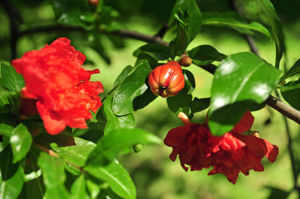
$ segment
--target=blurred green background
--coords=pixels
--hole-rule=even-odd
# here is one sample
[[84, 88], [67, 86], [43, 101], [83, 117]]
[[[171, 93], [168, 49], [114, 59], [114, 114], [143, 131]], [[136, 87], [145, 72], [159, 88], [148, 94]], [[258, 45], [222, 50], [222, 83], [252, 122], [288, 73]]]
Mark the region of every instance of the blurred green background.
[[[145, 146], [141, 152], [120, 157], [121, 161], [129, 171], [137, 187], [137, 194], [139, 199], [224, 199], [228, 198], [235, 199], [253, 199], [268, 198], [271, 187], [288, 191], [292, 189], [292, 173], [287, 148], [287, 142], [285, 130], [280, 113], [266, 108], [254, 113], [256, 119], [252, 129], [259, 131], [262, 137], [279, 146], [280, 152], [278, 159], [272, 164], [264, 160], [265, 172], [252, 172], [246, 177], [241, 174], [236, 184], [232, 186], [223, 175], [207, 176], [208, 170], [185, 172], [180, 166], [179, 161], [172, 162], [168, 157], [172, 149], [163, 145], [159, 146]], [[115, 37], [111, 38], [103, 35], [100, 41], [94, 42], [93, 36], [87, 33], [47, 33], [24, 36], [18, 41], [18, 58], [26, 51], [41, 48], [45, 43], [49, 43], [58, 37], [65, 36], [69, 37], [75, 47], [87, 56], [87, 65], [101, 68], [101, 74], [92, 77], [101, 80], [107, 93], [112, 87], [113, 82], [125, 66], [135, 64], [135, 58], [131, 55], [135, 49], [144, 44], [144, 42], [127, 39], [121, 40]], [[104, 1], [119, 11], [118, 18], [125, 29], [133, 30], [152, 35], [156, 33], [161, 25], [167, 21], [174, 1], [170, 0], [157, 0], [148, 1], [134, 0]], [[283, 62], [290, 68], [300, 56], [300, 17], [298, 13], [300, 6], [299, 0], [278, 0], [273, 2], [278, 13], [283, 22], [287, 51], [286, 57]], [[158, 98], [145, 108], [135, 113], [137, 127], [150, 131], [163, 139], [169, 130], [180, 125], [180, 120], [168, 110], [166, 99]], [[188, 48], [203, 44], [210, 44], [224, 54], [229, 54], [249, 50], [243, 36], [232, 30], [224, 28], [212, 28], [204, 27], [199, 35]], [[23, 19], [23, 24], [38, 25], [51, 24], [54, 20], [55, 14], [51, 6], [45, 1], [29, 0], [25, 1], [13, 0], [14, 3]], [[196, 89], [194, 93], [198, 98], [209, 97], [212, 75], [193, 65], [188, 68], [194, 75], [196, 79]], [[0, 6], [0, 60], [10, 60], [9, 39], [9, 21], [3, 7]], [[275, 48], [273, 42], [261, 35], [254, 35], [261, 56], [273, 65], [275, 57]], [[198, 0], [201, 11], [224, 11], [230, 9], [226, 1], [220, 0]], [[298, 161], [297, 167], [300, 168], [300, 158], [299, 151], [300, 134], [299, 126], [289, 120], [293, 136], [295, 153]], [[194, 117], [193, 122], [202, 122], [207, 111], [203, 111]], [[174, 31], [170, 30], [165, 37], [166, 41], [170, 41], [174, 35]], [[297, 198], [297, 193], [291, 193], [288, 198], [293, 199]], [[280, 190], [276, 196], [270, 196], [269, 198], [280, 198]], [[95, 49], [103, 49], [100, 55]], [[91, 47], [91, 42], [97, 47]]]

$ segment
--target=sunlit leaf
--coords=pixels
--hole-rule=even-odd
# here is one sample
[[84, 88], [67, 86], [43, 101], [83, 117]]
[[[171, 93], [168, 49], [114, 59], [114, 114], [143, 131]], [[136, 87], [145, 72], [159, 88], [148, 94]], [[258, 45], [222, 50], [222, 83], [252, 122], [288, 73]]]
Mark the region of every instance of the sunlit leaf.
[[38, 160], [38, 164], [42, 171], [43, 176], [43, 180], [46, 187], [45, 199], [68, 199], [70, 198], [69, 194], [64, 186], [64, 183], [66, 178], [64, 170], [64, 161], [61, 159], [54, 157], [51, 156], [46, 153], [42, 152]]
[[147, 77], [151, 69], [148, 62], [140, 62], [135, 66], [135, 70], [127, 77], [119, 87], [116, 92], [113, 98], [112, 105], [112, 109], [114, 113], [115, 114], [121, 116], [126, 115], [132, 112], [133, 110], [133, 102], [134, 98], [140, 95], [147, 89], [146, 80]]
[[112, 190], [116, 193], [123, 198], [128, 199], [135, 199], [136, 197], [136, 191], [135, 186], [125, 168], [116, 161], [112, 161], [109, 165], [103, 167], [91, 164], [86, 166], [84, 169], [91, 175], [108, 183]]
[[104, 131], [104, 135], [108, 133], [114, 129], [123, 128], [134, 128], [135, 124], [135, 119], [132, 113], [126, 114], [128, 115], [119, 116], [115, 115], [112, 110], [112, 96], [108, 96], [106, 100], [103, 105], [103, 107], [106, 119], [107, 120]]
[[246, 111], [248, 109], [254, 104], [260, 104], [264, 102], [275, 87], [279, 79], [281, 72], [270, 65], [254, 54], [244, 52], [246, 53], [239, 53], [228, 56], [222, 63], [220, 67], [216, 70], [211, 90], [211, 108], [209, 112], [209, 125], [210, 129], [214, 135], [221, 135], [231, 130], [233, 127], [239, 120]]
[[31, 146], [32, 141], [32, 137], [31, 134], [23, 124], [19, 124], [11, 133], [10, 140], [10, 142], [13, 153], [14, 158], [13, 159], [13, 163], [15, 163], [19, 161], [25, 157], [29, 150]]

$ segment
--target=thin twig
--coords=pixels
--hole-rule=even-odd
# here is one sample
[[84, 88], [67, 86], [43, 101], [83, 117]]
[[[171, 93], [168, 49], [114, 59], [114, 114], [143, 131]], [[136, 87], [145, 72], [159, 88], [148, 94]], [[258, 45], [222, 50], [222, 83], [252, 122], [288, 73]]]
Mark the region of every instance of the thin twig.
[[169, 27], [168, 23], [165, 23], [154, 36], [155, 37], [162, 39], [163, 39], [164, 36], [169, 28]]
[[[111, 32], [103, 30], [104, 29], [99, 29], [99, 33], [116, 35], [117, 36], [126, 38], [130, 38], [150, 43], [156, 43], [161, 45], [168, 46], [168, 42], [166, 42], [159, 37], [152, 36], [141, 33], [134, 31], [129, 30], [125, 30], [111, 31]], [[28, 29], [20, 31], [20, 37], [25, 36], [31, 34], [41, 33], [58, 32], [74, 31], [85, 32], [86, 30], [80, 27], [74, 26], [73, 26], [52, 25], [49, 26], [45, 26], [33, 28]]]

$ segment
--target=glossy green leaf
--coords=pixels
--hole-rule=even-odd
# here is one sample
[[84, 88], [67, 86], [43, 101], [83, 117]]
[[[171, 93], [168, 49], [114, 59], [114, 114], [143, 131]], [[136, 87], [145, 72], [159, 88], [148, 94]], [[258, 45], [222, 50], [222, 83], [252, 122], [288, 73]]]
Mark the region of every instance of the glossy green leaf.
[[[86, 185], [88, 190], [90, 194], [90, 198], [92, 199], [96, 199], [96, 198], [98, 199], [98, 196], [100, 192], [101, 187], [98, 184], [91, 180], [87, 179], [86, 181]], [[101, 191], [102, 193], [102, 190]]]
[[58, 153], [60, 157], [61, 157], [68, 162], [70, 162], [78, 166], [83, 166], [85, 163], [89, 155], [94, 149], [96, 146], [96, 144], [90, 141], [85, 140], [81, 138], [76, 137], [74, 138], [75, 142], [75, 145], [71, 146], [59, 147], [55, 144], [51, 144], [51, 148], [56, 152]]
[[29, 150], [31, 146], [32, 141], [32, 137], [31, 134], [23, 124], [19, 124], [11, 133], [10, 142], [13, 153], [14, 158], [13, 159], [13, 163], [15, 163], [19, 161], [25, 157]]
[[132, 113], [126, 114], [128, 115], [119, 116], [115, 115], [112, 110], [112, 96], [108, 96], [106, 100], [103, 105], [104, 113], [107, 121], [105, 126], [104, 133], [105, 134], [107, 134], [114, 129], [123, 128], [134, 128], [135, 126], [135, 119]]
[[3, 123], [1, 123], [0, 126], [0, 135], [4, 135], [5, 136], [10, 137], [14, 129], [15, 128], [11, 126]]
[[171, 52], [171, 57], [174, 57], [183, 53], [187, 47], [190, 42], [195, 38], [200, 31], [202, 24], [202, 15], [197, 3], [196, 0], [189, 0], [183, 1], [179, 0], [176, 4], [172, 13], [173, 13], [173, 18], [174, 16], [177, 21], [177, 35], [175, 39], [171, 42], [169, 47]]
[[191, 57], [193, 61], [193, 63], [200, 66], [204, 66], [209, 64], [215, 61], [220, 61], [225, 58], [227, 56], [219, 52], [213, 47], [209, 45], [201, 45], [197, 47], [196, 47], [189, 51], [188, 52], [189, 57]]
[[84, 175], [80, 175], [82, 176], [79, 176], [73, 184], [71, 188], [71, 198], [74, 199], [89, 199], [89, 197], [86, 191], [86, 184], [85, 180]]
[[171, 110], [176, 116], [179, 112], [183, 112], [187, 115], [189, 115], [191, 107], [192, 100], [192, 96], [191, 94], [195, 87], [195, 80], [193, 75], [190, 71], [186, 70], [183, 70], [185, 78], [185, 86], [176, 96], [170, 97], [167, 98], [167, 103], [169, 110]]
[[153, 94], [149, 86], [146, 91], [141, 95], [135, 98], [133, 102], [133, 107], [134, 111], [141, 109], [147, 106], [148, 105], [157, 98], [157, 96]]
[[192, 113], [194, 113], [199, 112], [208, 108], [210, 104], [210, 98], [200, 98], [200, 99], [196, 97], [195, 97], [192, 102], [191, 105], [191, 109]]
[[245, 34], [253, 34], [253, 30], [259, 32], [263, 34], [269, 38], [271, 38], [271, 36], [267, 28], [266, 28], [261, 24], [257, 22], [253, 22], [249, 23], [244, 20], [235, 12], [222, 12], [224, 13], [216, 12], [210, 12], [206, 13], [203, 13], [203, 26], [207, 25], [208, 26], [228, 27], [234, 29], [239, 32]]
[[116, 79], [114, 83], [113, 87], [115, 87], [121, 84], [127, 77], [132, 70], [133, 68], [133, 67], [129, 65], [125, 67]]
[[281, 72], [273, 67], [257, 56], [252, 53], [244, 52], [246, 53], [239, 53], [231, 55], [222, 62], [220, 67], [216, 70], [211, 90], [211, 108], [209, 112], [209, 125], [210, 129], [214, 135], [221, 135], [226, 132], [230, 131], [239, 120], [245, 112], [253, 103], [260, 104], [264, 102], [275, 87], [278, 81]]
[[160, 60], [165, 60], [169, 58], [170, 57], [169, 52], [169, 51], [168, 47], [160, 45], [161, 44], [153, 44], [149, 43], [151, 44], [147, 44], [140, 47], [136, 50], [135, 50], [133, 54], [136, 58], [137, 57], [143, 53], [144, 53], [150, 56], [157, 61]]
[[295, 108], [299, 110], [300, 110], [300, 79], [296, 80], [298, 81], [293, 81], [286, 84], [280, 87], [281, 93], [283, 98], [291, 105]]
[[290, 77], [300, 74], [300, 60], [299, 58], [296, 62], [285, 75], [282, 76], [280, 80], [282, 81]]
[[68, 199], [70, 198], [69, 194], [64, 186], [64, 183], [66, 178], [64, 170], [64, 161], [61, 159], [54, 157], [51, 156], [46, 153], [42, 152], [38, 160], [38, 164], [42, 171], [43, 176], [43, 180], [46, 187], [45, 199]]
[[116, 161], [112, 161], [109, 165], [102, 167], [95, 165], [88, 165], [83, 169], [91, 175], [95, 177], [108, 183], [112, 190], [117, 194], [123, 198], [128, 199], [135, 199], [136, 197], [136, 191], [135, 186], [125, 168]]
[[283, 54], [285, 50], [285, 46], [284, 41], [282, 26], [281, 22], [277, 15], [273, 5], [270, 0], [234, 0], [236, 6], [240, 13], [248, 19], [260, 22], [266, 25], [275, 41], [276, 49], [276, 61], [275, 66], [278, 67]]
[[131, 150], [132, 147], [139, 143], [144, 144], [160, 144], [161, 140], [154, 135], [141, 129], [130, 129], [120, 128], [112, 130], [109, 134], [104, 136], [98, 141], [97, 146], [94, 151], [90, 154], [89, 159], [87, 163], [88, 165], [92, 164], [97, 165], [104, 165], [110, 162], [122, 151], [127, 150]]
[[22, 75], [16, 72], [16, 70], [10, 65], [5, 63], [1, 63], [1, 81], [3, 86], [8, 89], [12, 91], [20, 91], [25, 85], [24, 79]]
[[[24, 182], [24, 172], [22, 166], [18, 166], [18, 170], [15, 172], [13, 176], [6, 180], [3, 180], [3, 178], [1, 183], [0, 181], [0, 198], [3, 199], [17, 199], [22, 190], [22, 189]], [[0, 178], [2, 177], [1, 175]], [[1, 160], [2, 162], [2, 159]]]
[[147, 62], [140, 62], [135, 66], [135, 70], [127, 77], [119, 87], [116, 92], [113, 98], [112, 105], [112, 109], [114, 113], [115, 114], [121, 116], [126, 115], [133, 112], [133, 102], [134, 98], [140, 95], [147, 89], [146, 80], [151, 69], [149, 63]]

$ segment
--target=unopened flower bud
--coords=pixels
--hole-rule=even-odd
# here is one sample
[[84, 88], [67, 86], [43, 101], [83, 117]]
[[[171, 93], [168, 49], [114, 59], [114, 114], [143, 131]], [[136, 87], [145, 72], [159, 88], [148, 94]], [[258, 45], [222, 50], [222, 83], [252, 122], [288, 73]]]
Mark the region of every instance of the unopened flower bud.
[[182, 72], [181, 68], [178, 62], [173, 61], [169, 61], [167, 64], [161, 65], [157, 67], [151, 71], [148, 77], [148, 82], [151, 88], [151, 90], [155, 95], [159, 95], [165, 98], [168, 97], [177, 95], [184, 87], [185, 83], [184, 76]]
[[183, 55], [180, 60], [179, 62], [181, 66], [185, 66], [186, 67], [191, 65], [192, 63], [192, 58], [188, 57], [190, 56], [184, 55]]
[[90, 5], [95, 6], [97, 6], [99, 2], [99, 0], [90, 0], [88, 1]]

